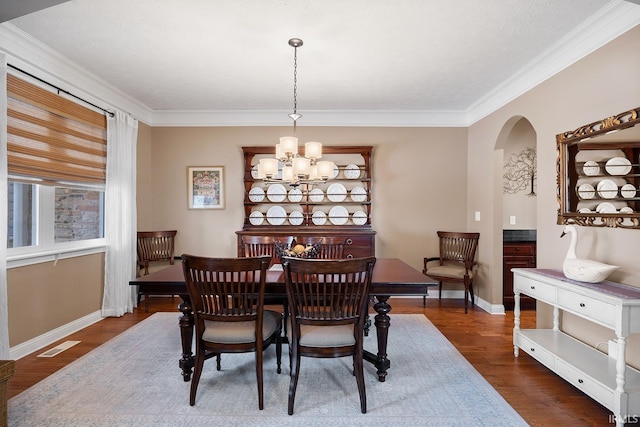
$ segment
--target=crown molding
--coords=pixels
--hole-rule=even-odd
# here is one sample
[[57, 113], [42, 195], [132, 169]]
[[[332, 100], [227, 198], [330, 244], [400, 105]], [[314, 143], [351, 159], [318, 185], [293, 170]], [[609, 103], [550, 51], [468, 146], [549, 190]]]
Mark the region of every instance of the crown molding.
[[[467, 127], [487, 116], [587, 55], [640, 23], [640, 7], [629, 2], [621, 0], [605, 8], [568, 34], [514, 75], [465, 110], [455, 111], [316, 110], [307, 112], [298, 126], [400, 127]], [[129, 113], [148, 125], [173, 127], [184, 126], [288, 126], [287, 112], [270, 110], [188, 111], [166, 110], [153, 110], [69, 60], [8, 22], [0, 25], [0, 50], [6, 52], [8, 63], [25, 70], [108, 110], [116, 109]]]
[[62, 55], [11, 24], [7, 22], [0, 24], [0, 50], [7, 54], [7, 62], [44, 80], [91, 102], [107, 110], [120, 110], [132, 115], [144, 122], [150, 122], [152, 111], [146, 106], [68, 59]]
[[[363, 110], [307, 110], [303, 118], [296, 125], [301, 127], [309, 126], [366, 127], [466, 127], [468, 119], [465, 113], [460, 111], [403, 111]], [[153, 112], [152, 126], [164, 126], [169, 127], [188, 126], [291, 126], [291, 121], [287, 116], [289, 111], [259, 110], [227, 111], [161, 111], [157, 110]]]
[[487, 116], [538, 85], [634, 27], [640, 24], [640, 7], [625, 1], [621, 0], [604, 8], [577, 27], [511, 77], [468, 108], [468, 126]]

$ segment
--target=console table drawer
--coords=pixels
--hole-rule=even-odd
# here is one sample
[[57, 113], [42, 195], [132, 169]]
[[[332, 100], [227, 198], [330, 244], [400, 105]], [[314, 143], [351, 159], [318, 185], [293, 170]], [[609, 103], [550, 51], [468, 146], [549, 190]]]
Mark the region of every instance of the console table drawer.
[[519, 291], [536, 299], [551, 303], [555, 302], [556, 287], [539, 281], [535, 281], [517, 275], [514, 279], [514, 288]]
[[599, 402], [604, 406], [608, 408], [612, 408], [614, 395], [612, 390], [599, 383], [589, 376], [582, 372], [581, 372], [571, 365], [561, 360], [556, 360], [556, 373], [577, 388]]
[[558, 304], [559, 308], [568, 310], [585, 318], [594, 320], [608, 326], [615, 328], [616, 314], [616, 310], [614, 305], [568, 291], [563, 289], [558, 289]]

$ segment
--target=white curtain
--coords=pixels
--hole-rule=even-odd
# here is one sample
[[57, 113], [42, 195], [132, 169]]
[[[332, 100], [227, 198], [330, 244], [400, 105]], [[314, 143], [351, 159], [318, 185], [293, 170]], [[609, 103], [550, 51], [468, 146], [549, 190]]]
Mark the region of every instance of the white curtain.
[[7, 245], [8, 205], [7, 194], [8, 190], [7, 171], [7, 112], [6, 79], [7, 67], [5, 54], [0, 54], [0, 359], [9, 359], [8, 311], [6, 257], [7, 253]]
[[136, 304], [136, 289], [128, 284], [135, 277], [137, 212], [136, 207], [136, 151], [138, 123], [136, 119], [122, 112], [116, 112], [114, 117], [107, 116], [107, 159], [105, 205], [105, 237], [107, 247], [105, 257], [105, 284], [102, 311], [102, 316], [119, 316], [132, 311]]

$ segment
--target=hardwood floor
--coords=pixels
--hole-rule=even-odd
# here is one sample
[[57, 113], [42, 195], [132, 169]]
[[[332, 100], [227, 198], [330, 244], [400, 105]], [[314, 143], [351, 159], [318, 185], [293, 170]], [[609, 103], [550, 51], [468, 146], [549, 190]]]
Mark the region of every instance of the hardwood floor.
[[[465, 316], [462, 300], [427, 300], [427, 306], [423, 307], [421, 298], [396, 298], [389, 301], [393, 307], [392, 313], [424, 314], [449, 340], [522, 417], [532, 426], [578, 425], [583, 426], [602, 426], [611, 425], [609, 411], [547, 369], [522, 351], [518, 358], [514, 358], [512, 341], [513, 311], [508, 312], [505, 316], [489, 314], [478, 308], [471, 309]], [[16, 361], [16, 373], [8, 382], [8, 396], [12, 397], [68, 364], [157, 311], [174, 311], [180, 298], [151, 297], [149, 314], [144, 312], [144, 304], [133, 313], [119, 318], [107, 318], [60, 341], [75, 340], [82, 342], [52, 358], [35, 357], [56, 344]], [[523, 311], [521, 322], [522, 328], [535, 327], [535, 311]], [[391, 370], [393, 370], [393, 357], [391, 353]]]

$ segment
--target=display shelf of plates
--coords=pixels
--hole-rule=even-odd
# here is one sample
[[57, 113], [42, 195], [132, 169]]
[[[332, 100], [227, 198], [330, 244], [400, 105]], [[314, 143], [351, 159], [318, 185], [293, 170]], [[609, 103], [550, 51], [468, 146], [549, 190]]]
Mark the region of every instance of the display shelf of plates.
[[558, 225], [572, 223], [584, 226], [617, 227], [633, 229], [640, 229], [640, 125], [639, 109], [633, 109], [580, 127], [576, 129], [556, 135], [556, 142], [558, 151], [557, 168]]
[[257, 166], [261, 158], [273, 157], [273, 147], [243, 147], [245, 173], [244, 174], [244, 230], [257, 228], [264, 229], [272, 227], [292, 229], [329, 229], [342, 228], [371, 230], [372, 187], [371, 146], [324, 146], [322, 159], [334, 162], [333, 175], [325, 182], [303, 183], [295, 186], [275, 180], [264, 180], [257, 177]]
[[627, 153], [621, 150], [583, 150], [576, 153], [575, 167], [576, 171], [575, 195], [576, 211], [580, 213], [611, 214], [632, 214], [640, 210], [640, 192], [638, 188], [640, 181], [640, 167], [637, 149], [631, 149], [627, 158]]
[[[565, 147], [564, 157], [566, 162], [566, 177], [559, 176], [559, 201], [565, 204], [565, 217], [581, 225], [612, 225], [633, 228], [637, 227], [640, 216], [640, 142], [590, 142], [586, 141]], [[561, 197], [563, 188], [566, 192], [563, 201]]]

